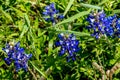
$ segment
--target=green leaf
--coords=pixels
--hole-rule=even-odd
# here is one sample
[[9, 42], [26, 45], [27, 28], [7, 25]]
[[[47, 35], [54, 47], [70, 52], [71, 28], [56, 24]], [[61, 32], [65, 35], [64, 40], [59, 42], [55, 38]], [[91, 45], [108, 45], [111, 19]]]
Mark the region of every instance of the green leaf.
[[30, 21], [28, 15], [25, 13], [24, 15], [27, 25], [30, 26]]
[[12, 8], [15, 12], [16, 10], [17, 15], [21, 16], [19, 17], [25, 17], [23, 16], [24, 14], [24, 13], [18, 9], [14, 7], [11, 7], [11, 10]]
[[48, 47], [49, 45], [48, 51], [48, 55], [49, 57], [52, 53], [53, 47], [53, 41], [52, 38], [49, 42], [49, 43]]
[[114, 13], [112, 14], [120, 13], [120, 9], [118, 9], [111, 11]]
[[101, 9], [101, 7], [89, 4], [87, 4], [81, 3], [80, 5], [84, 7], [92, 8], [97, 9]]
[[68, 30], [57, 30], [55, 31], [62, 33], [60, 32], [67, 33], [65, 32], [70, 33], [72, 33], [78, 36], [90, 36], [90, 34], [88, 33], [83, 32], [79, 32]]
[[80, 68], [80, 72], [85, 72], [87, 70], [85, 68], [81, 67]]
[[12, 18], [9, 13], [5, 12], [2, 8], [1, 6], [0, 8], [0, 13], [1, 13], [7, 18], [6, 21], [7, 19], [10, 20], [12, 22], [13, 22]]
[[64, 17], [66, 15], [72, 5], [74, 1], [75, 0], [70, 0], [66, 9], [64, 13]]
[[36, 59], [39, 60], [39, 55], [41, 54], [41, 50], [37, 48], [36, 51]]
[[28, 31], [28, 29], [27, 25], [24, 25], [23, 28], [22, 32], [20, 36], [20, 38], [22, 38], [24, 34]]
[[116, 60], [115, 59], [111, 59], [110, 61], [110, 65], [111, 65], [115, 64]]
[[102, 2], [97, 5], [101, 5], [107, 2], [108, 1], [110, 0], [103, 0]]
[[57, 70], [61, 70], [61, 67], [59, 66], [55, 68], [59, 69]]
[[7, 36], [7, 39], [9, 39], [13, 37], [14, 36], [18, 36], [20, 34], [16, 33], [12, 33], [14, 34], [9, 34], [11, 35]]
[[90, 13], [91, 10], [87, 10], [89, 11], [84, 11], [76, 14], [76, 15], [73, 16], [68, 18], [69, 19], [66, 19], [59, 23], [54, 26], [56, 26], [60, 25], [64, 23], [68, 23], [69, 22], [74, 21], [74, 20], [79, 18]]
[[0, 33], [0, 38], [4, 38], [4, 34]]
[[4, 64], [6, 63], [2, 60], [0, 62], [0, 67]]

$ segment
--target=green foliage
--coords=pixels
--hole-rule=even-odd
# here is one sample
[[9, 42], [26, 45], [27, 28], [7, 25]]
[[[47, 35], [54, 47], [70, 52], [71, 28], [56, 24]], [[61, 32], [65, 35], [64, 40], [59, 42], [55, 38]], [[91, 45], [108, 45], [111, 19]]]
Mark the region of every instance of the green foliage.
[[[32, 76], [34, 76], [38, 79], [42, 80], [42, 77], [47, 79], [48, 80], [57, 80], [55, 79], [62, 80], [99, 80], [102, 76], [98, 69], [97, 71], [92, 64], [92, 62], [96, 62], [101, 66], [103, 66], [103, 69], [106, 71], [112, 68], [116, 63], [120, 62], [120, 40], [116, 38], [115, 39], [111, 38], [102, 38], [99, 40], [97, 40], [90, 36], [90, 34], [86, 29], [87, 21], [86, 23], [86, 18], [89, 13], [93, 10], [100, 9], [104, 9], [108, 17], [108, 15], [112, 15], [116, 13], [118, 17], [120, 17], [119, 12], [120, 14], [120, 1], [118, 0], [59, 0], [7, 0], [0, 0], [0, 79], [3, 80], [20, 80], [31, 80], [36, 79]], [[31, 71], [25, 72], [21, 70], [19, 71], [21, 72], [16, 73], [13, 65], [9, 66], [4, 62], [4, 59], [6, 55], [2, 50], [6, 43], [11, 41], [20, 41], [22, 47], [24, 47], [26, 53], [32, 53], [33, 55], [29, 62], [28, 63], [30, 70]], [[57, 39], [57, 34], [62, 33], [71, 33], [75, 34], [77, 38], [80, 42], [79, 47], [81, 47], [81, 50], [77, 53], [77, 57], [76, 61], [72, 62], [72, 61], [68, 63], [66, 60], [65, 55], [63, 56], [58, 56], [58, 54], [59, 48], [56, 48], [54, 44]], [[54, 2], [56, 6], [56, 8], [60, 10], [59, 11], [65, 15], [64, 19], [53, 26], [45, 21], [42, 16], [43, 16], [42, 12], [43, 12], [45, 6], [53, 2]], [[119, 80], [120, 78], [120, 69], [118, 69], [113, 76], [113, 80]], [[52, 71], [47, 71], [49, 69]]]

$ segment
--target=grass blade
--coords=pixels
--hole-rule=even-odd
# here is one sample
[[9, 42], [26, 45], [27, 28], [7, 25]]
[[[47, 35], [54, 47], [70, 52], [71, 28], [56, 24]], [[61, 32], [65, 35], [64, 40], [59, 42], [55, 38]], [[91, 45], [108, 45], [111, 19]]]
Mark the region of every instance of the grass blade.
[[82, 16], [89, 14], [90, 10], [86, 11], [80, 12], [73, 16], [68, 18], [69, 19], [66, 19], [59, 23], [54, 26], [62, 25], [61, 24], [73, 21], [76, 19], [77, 19]]
[[62, 33], [60, 32], [67, 33], [65, 32], [70, 33], [72, 33], [76, 35], [77, 36], [90, 36], [90, 34], [88, 33], [83, 32], [79, 32], [68, 30], [57, 30], [55, 31]]
[[66, 9], [64, 13], [64, 17], [66, 15], [72, 5], [74, 1], [75, 0], [70, 0]]
[[46, 78], [48, 77], [44, 74], [44, 73], [40, 71], [38, 67], [36, 67], [30, 60], [30, 62], [33, 66], [40, 74]]
[[101, 9], [101, 7], [89, 4], [87, 4], [81, 3], [80, 5], [84, 7], [92, 8], [97, 9]]

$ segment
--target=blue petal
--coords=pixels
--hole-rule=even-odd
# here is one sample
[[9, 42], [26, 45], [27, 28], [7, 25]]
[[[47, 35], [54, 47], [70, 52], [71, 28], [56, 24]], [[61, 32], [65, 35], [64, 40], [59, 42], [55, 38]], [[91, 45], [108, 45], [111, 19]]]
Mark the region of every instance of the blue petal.
[[53, 2], [52, 4], [51, 2], [50, 7], [54, 9], [55, 8], [55, 4]]
[[60, 46], [60, 42], [58, 40], [56, 43], [55, 41], [55, 46]]
[[75, 61], [76, 60], [76, 56], [75, 53], [73, 57], [72, 55], [72, 60]]
[[63, 56], [61, 55], [65, 54], [65, 50], [60, 50], [59, 55], [59, 56]]
[[61, 40], [64, 40], [64, 34], [62, 33], [60, 34], [58, 34], [58, 38]]
[[59, 15], [58, 18], [59, 19], [63, 19], [65, 17], [63, 15]]
[[45, 10], [49, 10], [50, 8], [50, 6], [46, 6], [45, 9]]
[[67, 56], [66, 58], [67, 62], [70, 62], [70, 56]]
[[17, 61], [15, 61], [14, 64], [16, 68], [16, 72], [18, 72], [21, 67], [19, 62]]
[[11, 60], [10, 58], [6, 58], [4, 59], [7, 65], [10, 65], [12, 61]]

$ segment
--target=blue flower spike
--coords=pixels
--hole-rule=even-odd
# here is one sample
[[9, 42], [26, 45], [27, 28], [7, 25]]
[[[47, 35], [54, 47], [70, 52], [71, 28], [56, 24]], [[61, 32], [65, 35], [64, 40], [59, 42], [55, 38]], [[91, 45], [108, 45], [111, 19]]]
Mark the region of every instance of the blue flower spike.
[[79, 41], [77, 40], [76, 39], [75, 35], [71, 34], [69, 35], [65, 35], [62, 33], [60, 34], [58, 34], [59, 41], [58, 39], [58, 42], [57, 40], [55, 44], [57, 47], [61, 47], [59, 51], [59, 56], [61, 56], [65, 54], [65, 53], [69, 53], [67, 54], [68, 56], [66, 58], [68, 63], [71, 59], [74, 61], [76, 60], [76, 54], [74, 54], [80, 50], [81, 49], [77, 46], [79, 45]]
[[87, 27], [90, 32], [92, 33], [91, 36], [95, 37], [97, 39], [101, 38], [102, 36], [109, 37], [115, 37], [115, 36], [119, 38], [120, 36], [120, 21], [119, 17], [118, 19], [116, 15], [110, 16], [107, 17], [103, 10], [102, 11], [92, 12], [87, 18], [87, 20], [89, 23], [88, 27]]
[[43, 16], [46, 21], [54, 23], [53, 24], [53, 25], [56, 24], [59, 19], [63, 19], [65, 17], [63, 15], [59, 13], [59, 10], [56, 10], [55, 5], [54, 3], [49, 4], [51, 5], [46, 6], [44, 11], [43, 14], [45, 16]]
[[20, 42], [14, 43], [12, 42], [11, 44], [11, 42], [5, 45], [7, 46], [4, 48], [3, 47], [3, 51], [7, 54], [7, 58], [4, 59], [7, 65], [9, 65], [13, 62], [15, 66], [16, 70], [17, 73], [20, 69], [25, 69], [23, 70], [27, 71], [27, 66], [28, 68], [27, 62], [32, 56], [32, 54], [26, 54], [24, 50], [25, 49], [20, 47]]
[[89, 26], [87, 27], [89, 31], [93, 32], [92, 33], [91, 36], [95, 37], [97, 39], [104, 35], [105, 33], [104, 28], [105, 28], [103, 20], [107, 17], [104, 16], [106, 16], [104, 12], [105, 11], [98, 11], [96, 12], [92, 12], [87, 18], [88, 23], [89, 21]]

